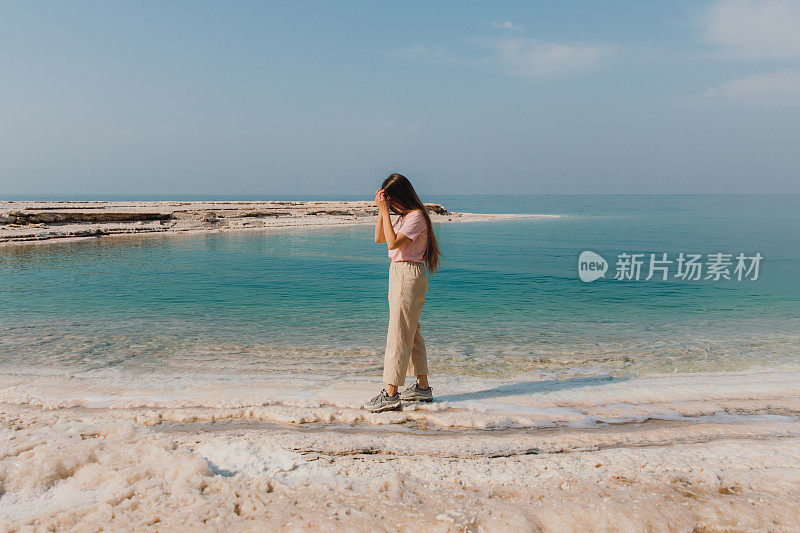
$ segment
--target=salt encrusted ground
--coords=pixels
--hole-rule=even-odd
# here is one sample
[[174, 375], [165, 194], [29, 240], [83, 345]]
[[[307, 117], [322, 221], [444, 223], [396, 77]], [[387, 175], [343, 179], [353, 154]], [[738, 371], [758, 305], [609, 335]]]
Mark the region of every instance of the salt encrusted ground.
[[[20, 373], [0, 377], [0, 530], [56, 529], [71, 530], [204, 530], [463, 531], [797, 531], [800, 514], [800, 373], [784, 371], [599, 380], [571, 388], [530, 387], [507, 397], [481, 395], [479, 382], [438, 379], [439, 403], [373, 416], [357, 409], [359, 401], [373, 392], [374, 383], [337, 381], [318, 388], [285, 381], [220, 382], [212, 376], [193, 376], [190, 385], [164, 375], [157, 380], [109, 373], [64, 377]], [[483, 386], [499, 390], [499, 382]]]

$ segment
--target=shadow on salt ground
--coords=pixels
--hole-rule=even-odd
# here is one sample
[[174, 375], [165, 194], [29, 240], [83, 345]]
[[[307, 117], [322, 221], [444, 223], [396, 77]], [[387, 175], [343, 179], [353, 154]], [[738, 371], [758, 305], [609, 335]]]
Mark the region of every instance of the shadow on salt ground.
[[541, 393], [572, 389], [576, 388], [615, 384], [629, 380], [631, 378], [623, 377], [599, 376], [597, 377], [583, 377], [560, 380], [518, 382], [501, 385], [497, 387], [473, 392], [443, 395], [437, 396], [434, 401], [464, 401], [513, 396], [519, 396], [536, 393]]

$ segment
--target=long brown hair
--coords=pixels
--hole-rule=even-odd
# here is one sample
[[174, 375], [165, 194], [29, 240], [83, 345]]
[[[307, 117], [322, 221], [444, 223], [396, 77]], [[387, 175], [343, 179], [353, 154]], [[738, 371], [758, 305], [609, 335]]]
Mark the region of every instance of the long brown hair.
[[427, 224], [428, 237], [425, 255], [425, 262], [428, 270], [431, 274], [438, 269], [440, 253], [437, 240], [434, 234], [431, 220], [426, 208], [419, 198], [409, 180], [404, 175], [393, 173], [384, 180], [381, 187], [385, 194], [390, 211], [396, 214], [414, 210], [420, 210]]

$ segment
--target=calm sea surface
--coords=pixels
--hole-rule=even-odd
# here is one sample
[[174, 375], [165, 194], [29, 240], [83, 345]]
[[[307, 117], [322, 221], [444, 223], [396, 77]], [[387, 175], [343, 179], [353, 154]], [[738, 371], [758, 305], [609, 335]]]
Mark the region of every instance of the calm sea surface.
[[[450, 210], [488, 213], [559, 214], [562, 218], [445, 224], [435, 227], [443, 251], [442, 270], [431, 277], [421, 324], [434, 373], [512, 377], [531, 370], [565, 374], [693, 372], [800, 366], [800, 196], [432, 196], [424, 200], [442, 203]], [[373, 244], [371, 225], [329, 229], [293, 229], [181, 235], [148, 235], [0, 248], [0, 370], [72, 374], [107, 369], [135, 373], [213, 373], [247, 376], [287, 373], [330, 378], [341, 373], [379, 377], [388, 311], [386, 298], [388, 261], [385, 246]], [[687, 281], [673, 278], [674, 264], [668, 280], [613, 280], [616, 257], [621, 252], [669, 254], [671, 260], [679, 253], [763, 255], [758, 280]], [[611, 263], [606, 277], [589, 284], [577, 277], [578, 256], [582, 250], [596, 251]], [[278, 198], [230, 197], [234, 199], [284, 199]]]

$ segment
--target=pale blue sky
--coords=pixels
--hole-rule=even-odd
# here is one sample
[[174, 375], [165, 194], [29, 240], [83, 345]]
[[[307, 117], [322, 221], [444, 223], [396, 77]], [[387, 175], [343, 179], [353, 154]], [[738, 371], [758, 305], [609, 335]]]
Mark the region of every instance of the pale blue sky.
[[763, 2], [408, 2], [3, 2], [0, 6], [0, 195], [21, 193], [246, 194], [371, 194], [388, 171], [404, 171], [425, 193], [800, 193], [800, 1], [771, 0]]

